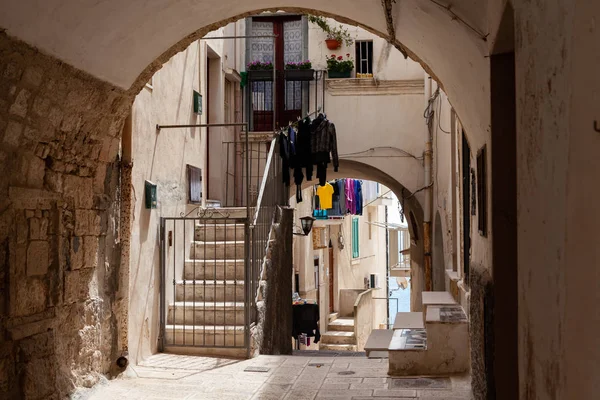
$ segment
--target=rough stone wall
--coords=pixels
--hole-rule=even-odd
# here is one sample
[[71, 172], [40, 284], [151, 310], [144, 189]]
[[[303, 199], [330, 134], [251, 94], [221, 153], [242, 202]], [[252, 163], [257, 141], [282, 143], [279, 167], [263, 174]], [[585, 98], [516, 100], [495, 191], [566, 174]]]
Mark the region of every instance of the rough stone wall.
[[291, 342], [292, 322], [292, 303], [291, 299], [292, 287], [292, 273], [293, 269], [292, 260], [293, 251], [292, 247], [293, 209], [288, 207], [282, 207], [277, 210], [277, 218], [271, 229], [269, 245], [262, 272], [257, 306], [259, 313], [259, 320], [257, 326], [257, 342], [259, 354], [292, 354]]
[[118, 236], [120, 164], [118, 158], [121, 125], [131, 99], [126, 93], [46, 56], [0, 32], [0, 294], [0, 398], [47, 399], [64, 398], [75, 385], [90, 386], [96, 382], [99, 373], [106, 372], [119, 350], [116, 345], [118, 309], [114, 309], [114, 297], [119, 287], [119, 240]]

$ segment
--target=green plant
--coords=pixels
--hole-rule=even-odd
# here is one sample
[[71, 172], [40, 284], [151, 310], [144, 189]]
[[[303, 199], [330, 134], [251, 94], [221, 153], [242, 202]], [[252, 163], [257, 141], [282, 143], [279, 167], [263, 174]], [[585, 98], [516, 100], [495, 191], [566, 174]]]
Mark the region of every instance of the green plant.
[[308, 20], [312, 23], [316, 24], [322, 30], [327, 34], [327, 39], [332, 39], [345, 44], [346, 46], [350, 46], [353, 44], [353, 40], [347, 28], [345, 28], [341, 25], [334, 27], [330, 26], [325, 18], [318, 16], [308, 15]]
[[312, 63], [308, 60], [304, 61], [298, 62], [291, 62], [287, 63], [286, 62], [285, 69], [292, 70], [305, 70], [312, 69]]
[[343, 72], [343, 73], [352, 71], [354, 67], [354, 60], [350, 56], [350, 54], [346, 54], [346, 59], [342, 56], [337, 56], [333, 53], [327, 60], [328, 71], [339, 72]]
[[254, 61], [248, 64], [247, 65], [247, 71], [268, 70], [272, 70], [273, 66], [272, 62], [268, 62]]

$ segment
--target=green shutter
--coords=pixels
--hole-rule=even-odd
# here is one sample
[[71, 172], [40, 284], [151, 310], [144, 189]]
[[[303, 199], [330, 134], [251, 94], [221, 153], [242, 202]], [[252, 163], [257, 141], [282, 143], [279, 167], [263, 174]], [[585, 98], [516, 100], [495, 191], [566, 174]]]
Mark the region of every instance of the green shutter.
[[353, 258], [358, 258], [359, 256], [359, 219], [357, 218], [353, 218], [352, 223], [352, 246]]

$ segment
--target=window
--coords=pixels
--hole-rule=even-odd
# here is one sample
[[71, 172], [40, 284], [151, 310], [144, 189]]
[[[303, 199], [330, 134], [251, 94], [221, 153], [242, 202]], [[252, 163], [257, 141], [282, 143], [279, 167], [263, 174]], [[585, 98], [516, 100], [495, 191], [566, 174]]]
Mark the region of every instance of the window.
[[357, 77], [362, 77], [358, 74], [371, 74], [372, 78], [373, 70], [373, 41], [356, 41], [355, 44], [356, 54], [355, 58], [356, 62], [356, 69]]
[[201, 203], [202, 199], [202, 173], [201, 169], [192, 166], [187, 164], [188, 184], [188, 203]]
[[232, 84], [230, 80], [226, 79], [225, 78], [224, 100], [224, 105], [225, 123], [231, 123], [233, 119], [231, 114], [232, 112], [232, 107], [231, 109], [232, 103]]
[[485, 237], [487, 236], [487, 194], [486, 165], [487, 161], [486, 152], [486, 146], [483, 146], [477, 154], [477, 195], [478, 217], [478, 229], [480, 234]]
[[352, 257], [354, 258], [358, 258], [359, 256], [359, 246], [360, 242], [359, 237], [359, 218], [353, 218], [352, 221]]

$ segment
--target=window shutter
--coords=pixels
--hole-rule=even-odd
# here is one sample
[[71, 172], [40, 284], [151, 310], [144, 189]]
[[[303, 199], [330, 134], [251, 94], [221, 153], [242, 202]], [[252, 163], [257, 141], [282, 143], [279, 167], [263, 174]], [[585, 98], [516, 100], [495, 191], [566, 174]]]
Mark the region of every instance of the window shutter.
[[359, 226], [358, 222], [359, 222], [358, 218], [353, 218], [352, 223], [352, 244], [353, 258], [358, 258], [359, 256]]
[[201, 169], [189, 165], [187, 166], [188, 174], [188, 194], [190, 203], [200, 203], [202, 199], [202, 176]]

